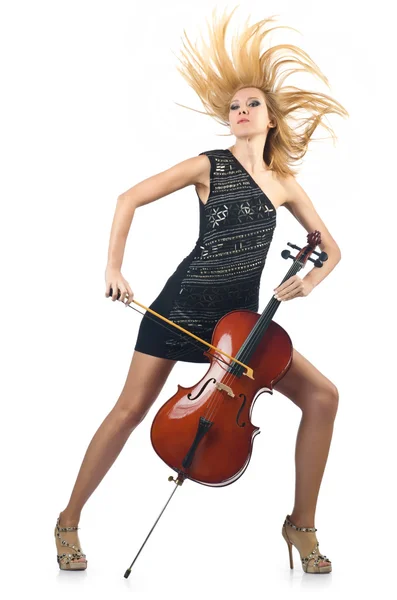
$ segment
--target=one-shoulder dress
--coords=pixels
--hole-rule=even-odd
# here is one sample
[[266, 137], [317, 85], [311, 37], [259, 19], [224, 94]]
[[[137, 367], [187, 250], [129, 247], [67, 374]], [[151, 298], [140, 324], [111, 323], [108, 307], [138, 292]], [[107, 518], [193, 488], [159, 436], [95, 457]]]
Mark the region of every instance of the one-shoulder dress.
[[[193, 249], [182, 261], [167, 281], [159, 294], [149, 307], [163, 316], [204, 340], [210, 343], [215, 326], [221, 317], [232, 310], [243, 309], [258, 311], [260, 280], [276, 224], [276, 209], [271, 201], [228, 148], [201, 152], [210, 160], [210, 193], [205, 205], [199, 198], [200, 210], [199, 236]], [[137, 336], [135, 350], [151, 355], [177, 361], [197, 363], [209, 363], [210, 359], [202, 354], [208, 350], [207, 346], [145, 310]]]

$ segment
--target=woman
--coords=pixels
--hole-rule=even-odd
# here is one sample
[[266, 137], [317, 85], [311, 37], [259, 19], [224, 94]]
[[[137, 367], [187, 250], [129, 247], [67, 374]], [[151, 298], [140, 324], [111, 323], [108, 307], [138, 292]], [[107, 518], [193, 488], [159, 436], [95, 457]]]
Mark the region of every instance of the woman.
[[[261, 42], [269, 32], [281, 26], [269, 27], [274, 18], [265, 19], [249, 27], [233, 39], [231, 60], [225, 48], [225, 34], [234, 9], [228, 17], [225, 13], [218, 22], [214, 13], [209, 46], [205, 45], [201, 53], [190, 45], [179, 70], [200, 97], [208, 114], [228, 127], [237, 140], [230, 148], [205, 151], [137, 184], [118, 197], [110, 238], [105, 295], [115, 301], [120, 290], [120, 299], [127, 305], [133, 300], [133, 290], [120, 272], [127, 235], [136, 209], [189, 185], [195, 186], [200, 208], [200, 233], [194, 248], [169, 278], [151, 308], [209, 343], [216, 323], [227, 312], [240, 308], [257, 311], [260, 278], [276, 224], [277, 209], [285, 206], [307, 231], [320, 230], [322, 242], [320, 246], [329, 256], [322, 269], [313, 268], [302, 280], [296, 275], [275, 289], [276, 297], [284, 301], [308, 295], [332, 270], [341, 258], [340, 249], [316, 211], [309, 197], [297, 182], [291, 165], [305, 155], [313, 132], [319, 124], [334, 134], [322, 121], [328, 112], [348, 116], [347, 111], [328, 95], [281, 85], [288, 73], [304, 70], [328, 84], [327, 79], [304, 51], [293, 45], [276, 46], [260, 53]], [[87, 450], [68, 504], [59, 515], [55, 529], [59, 565], [61, 569], [80, 570], [88, 566], [77, 533], [82, 508], [115, 460], [132, 432], [143, 419], [156, 399], [176, 362], [209, 362], [197, 341], [161, 320], [146, 313], [142, 320], [125, 385], [115, 405], [95, 434]], [[294, 509], [285, 519], [281, 532], [287, 543], [292, 568], [292, 544], [299, 551], [304, 571], [310, 573], [331, 572], [331, 561], [320, 553], [314, 523], [317, 498], [328, 455], [338, 403], [338, 388], [294, 348], [291, 367], [274, 388], [295, 403], [303, 411], [296, 446], [296, 484]], [[288, 120], [289, 115], [296, 117], [300, 110], [307, 111], [299, 126], [293, 127]], [[292, 65], [287, 74], [279, 73], [285, 59]]]

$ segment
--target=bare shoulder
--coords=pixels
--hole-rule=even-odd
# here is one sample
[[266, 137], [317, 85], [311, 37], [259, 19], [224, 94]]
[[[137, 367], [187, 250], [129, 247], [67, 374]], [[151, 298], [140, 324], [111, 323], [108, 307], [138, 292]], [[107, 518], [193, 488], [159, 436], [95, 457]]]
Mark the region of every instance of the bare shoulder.
[[273, 204], [275, 205], [277, 209], [282, 206], [287, 206], [287, 203], [293, 194], [293, 183], [288, 181], [289, 176], [282, 176], [275, 171], [271, 170], [266, 178], [263, 179], [263, 184], [269, 186], [267, 187], [268, 195], [271, 196]]
[[318, 213], [311, 199], [293, 175], [289, 175], [282, 179], [284, 189], [284, 193], [286, 200], [284, 205], [304, 228], [310, 233], [316, 230], [321, 232], [321, 239], [320, 248], [329, 252], [332, 248], [336, 255], [342, 256], [338, 245]]
[[284, 200], [283, 205], [287, 208], [292, 212], [293, 205], [303, 201], [308, 199], [307, 195], [299, 183], [294, 175], [288, 174], [290, 175], [284, 176], [276, 175], [277, 179], [283, 189]]

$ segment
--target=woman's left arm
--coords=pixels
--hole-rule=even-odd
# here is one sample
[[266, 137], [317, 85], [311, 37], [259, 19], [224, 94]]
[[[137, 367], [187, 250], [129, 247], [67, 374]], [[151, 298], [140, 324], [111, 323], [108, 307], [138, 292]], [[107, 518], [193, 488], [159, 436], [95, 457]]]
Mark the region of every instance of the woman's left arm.
[[339, 247], [317, 212], [312, 202], [309, 197], [297, 181], [294, 176], [291, 175], [284, 179], [282, 184], [286, 193], [286, 200], [284, 205], [305, 229], [309, 233], [318, 230], [321, 234], [321, 242], [319, 246], [328, 256], [328, 260], [324, 262], [321, 268], [315, 267], [302, 279], [296, 275], [285, 282], [274, 290], [279, 300], [287, 300], [301, 296], [307, 296], [334, 268], [341, 258], [341, 252]]

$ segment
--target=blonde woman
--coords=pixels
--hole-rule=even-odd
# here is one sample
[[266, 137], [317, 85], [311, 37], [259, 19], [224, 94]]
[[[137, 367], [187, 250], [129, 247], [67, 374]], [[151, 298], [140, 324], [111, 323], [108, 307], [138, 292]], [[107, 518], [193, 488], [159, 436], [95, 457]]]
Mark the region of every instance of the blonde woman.
[[[287, 75], [297, 71], [306, 71], [328, 84], [327, 79], [309, 56], [295, 45], [282, 44], [261, 51], [262, 40], [276, 27], [271, 17], [245, 27], [242, 33], [233, 37], [231, 56], [226, 49], [225, 35], [234, 10], [217, 18], [214, 11], [209, 45], [204, 42], [201, 52], [187, 40], [178, 69], [199, 96], [208, 114], [229, 129], [236, 141], [230, 148], [207, 150], [137, 184], [118, 197], [110, 236], [105, 295], [117, 299], [129, 305], [134, 294], [121, 269], [126, 240], [135, 209], [194, 184], [200, 208], [199, 236], [190, 254], [180, 263], [150, 307], [209, 343], [217, 321], [229, 311], [244, 308], [257, 312], [260, 280], [277, 220], [277, 210], [287, 208], [307, 232], [321, 231], [321, 246], [329, 257], [322, 269], [314, 268], [302, 279], [296, 275], [275, 290], [277, 298], [284, 302], [307, 295], [334, 269], [342, 253], [308, 196], [297, 181], [293, 165], [305, 155], [313, 132], [320, 125], [333, 132], [323, 121], [330, 112], [346, 117], [348, 112], [328, 95], [282, 85]], [[59, 515], [55, 529], [58, 565], [61, 569], [80, 570], [88, 566], [77, 532], [82, 509], [116, 459], [130, 435], [149, 411], [177, 361], [209, 363], [197, 341], [146, 312], [142, 319], [130, 367], [120, 396], [89, 444], [67, 506]], [[338, 404], [338, 388], [294, 348], [291, 367], [274, 388], [291, 400], [303, 411], [296, 444], [296, 484], [293, 510], [284, 520], [282, 534], [287, 544], [292, 569], [292, 545], [298, 550], [304, 571], [308, 573], [330, 573], [331, 561], [320, 552], [315, 525], [315, 513], [319, 490], [329, 451]], [[290, 119], [299, 117], [302, 110], [300, 126], [293, 126]], [[281, 70], [284, 64], [288, 66], [287, 72]]]

